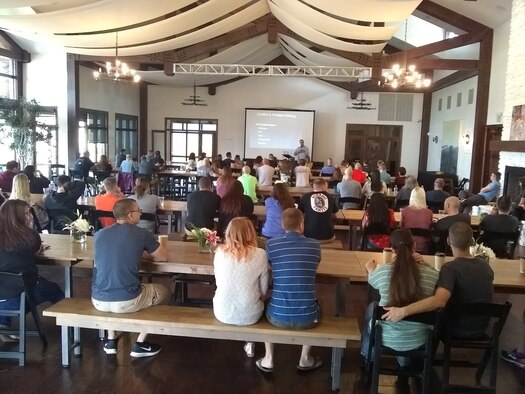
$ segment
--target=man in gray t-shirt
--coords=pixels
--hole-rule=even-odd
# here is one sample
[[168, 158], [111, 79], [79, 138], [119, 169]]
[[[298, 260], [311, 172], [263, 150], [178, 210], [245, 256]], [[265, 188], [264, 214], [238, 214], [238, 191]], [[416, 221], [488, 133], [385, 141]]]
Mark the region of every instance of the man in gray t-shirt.
[[[94, 237], [94, 267], [92, 289], [92, 302], [95, 308], [103, 312], [124, 313], [134, 312], [155, 305], [168, 303], [171, 293], [163, 284], [141, 284], [139, 276], [140, 263], [143, 258], [148, 258], [158, 261], [167, 261], [168, 255], [166, 247], [158, 243], [153, 235], [145, 229], [136, 227], [140, 220], [141, 211], [135, 201], [131, 199], [121, 199], [114, 204], [113, 213], [118, 222], [97, 232]], [[131, 357], [143, 357], [152, 356], [160, 352], [160, 346], [145, 341], [148, 333], [140, 333], [131, 353]], [[115, 331], [108, 330], [108, 339], [104, 347], [105, 354], [117, 354]]]
[[[336, 190], [339, 194], [341, 198], [349, 197], [361, 198], [362, 187], [360, 183], [352, 179], [352, 171], [353, 171], [351, 167], [347, 167], [343, 177], [343, 181], [337, 184]], [[360, 207], [358, 203], [347, 202], [343, 204], [343, 209], [359, 209]]]

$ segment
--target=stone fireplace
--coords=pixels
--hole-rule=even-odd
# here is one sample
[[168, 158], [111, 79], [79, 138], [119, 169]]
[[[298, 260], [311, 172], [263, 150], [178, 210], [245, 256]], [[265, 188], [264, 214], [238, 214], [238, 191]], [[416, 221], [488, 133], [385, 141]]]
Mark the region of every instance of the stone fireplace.
[[505, 166], [504, 168], [503, 181], [504, 179], [503, 191], [502, 195], [509, 195], [513, 202], [519, 202], [520, 198], [520, 194], [519, 179], [525, 176], [525, 167]]

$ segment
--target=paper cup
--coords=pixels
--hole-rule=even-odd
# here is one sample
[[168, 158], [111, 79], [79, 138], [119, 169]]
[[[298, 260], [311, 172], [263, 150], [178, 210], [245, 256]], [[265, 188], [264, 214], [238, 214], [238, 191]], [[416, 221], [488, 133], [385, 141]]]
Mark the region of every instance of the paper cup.
[[443, 253], [436, 253], [435, 256], [435, 269], [438, 271], [440, 271], [445, 261], [445, 254]]
[[383, 256], [382, 263], [385, 264], [389, 264], [392, 262], [392, 258], [393, 252], [391, 248], [384, 248], [383, 251]]
[[525, 274], [525, 257], [520, 257], [520, 272], [521, 274]]
[[166, 248], [167, 248], [168, 244], [168, 235], [159, 235], [158, 237], [158, 241], [160, 244], [162, 246]]

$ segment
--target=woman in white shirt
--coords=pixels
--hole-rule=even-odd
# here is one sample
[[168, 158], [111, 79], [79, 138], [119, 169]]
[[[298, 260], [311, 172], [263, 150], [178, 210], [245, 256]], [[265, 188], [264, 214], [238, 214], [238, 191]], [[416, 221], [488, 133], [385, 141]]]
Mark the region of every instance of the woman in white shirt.
[[299, 160], [299, 165], [294, 169], [295, 177], [295, 186], [298, 187], [309, 187], [310, 185], [310, 168], [305, 165], [306, 164], [304, 159], [300, 159], [302, 160]]
[[380, 193], [387, 194], [387, 187], [385, 182], [381, 181], [380, 176], [379, 170], [374, 170], [370, 172], [369, 179], [364, 183], [362, 190], [362, 194], [367, 200], [375, 193]]
[[[226, 230], [224, 244], [217, 249], [214, 258], [214, 269], [217, 288], [213, 300], [213, 308], [215, 317], [220, 321], [226, 324], [243, 325], [255, 324], [262, 316], [264, 309], [263, 298], [268, 288], [269, 272], [269, 266], [265, 250], [257, 248], [256, 235], [252, 222], [244, 217], [238, 217], [231, 220]], [[252, 341], [245, 344], [244, 349], [248, 357], [254, 357], [254, 345]]]

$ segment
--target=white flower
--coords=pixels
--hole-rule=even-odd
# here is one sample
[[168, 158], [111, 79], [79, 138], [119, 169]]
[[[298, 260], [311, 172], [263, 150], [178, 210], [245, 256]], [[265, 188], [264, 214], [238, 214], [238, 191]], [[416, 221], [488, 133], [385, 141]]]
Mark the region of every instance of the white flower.
[[470, 246], [470, 253], [472, 256], [486, 258], [496, 258], [495, 254], [492, 249], [488, 247], [483, 245], [483, 243], [479, 244], [474, 244]]
[[93, 229], [93, 228], [87, 220], [82, 218], [82, 214], [81, 216], [77, 210], [77, 214], [78, 218], [70, 223], [66, 226], [63, 228], [69, 230], [73, 230], [85, 233], [87, 233]]

